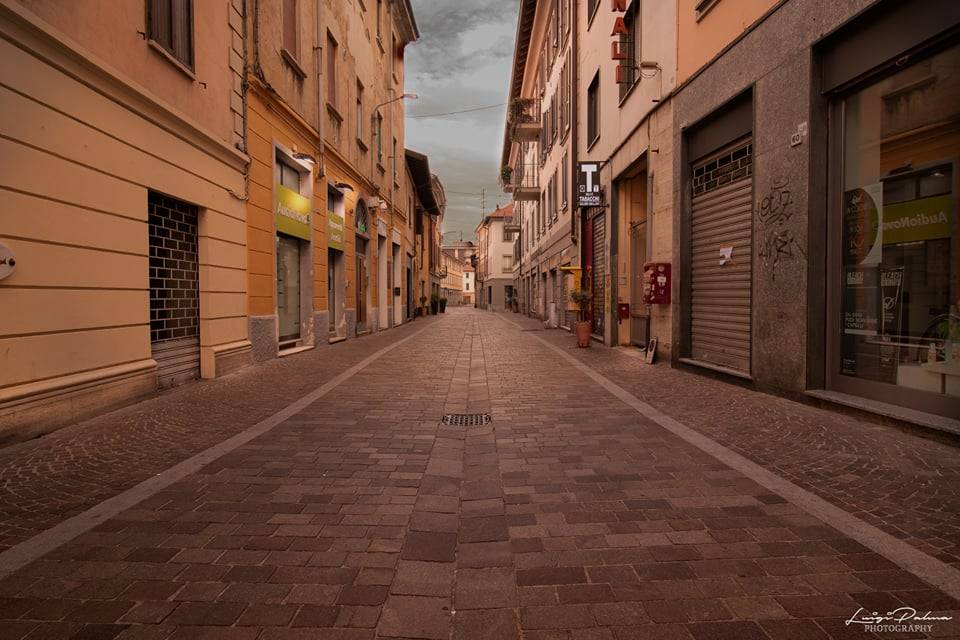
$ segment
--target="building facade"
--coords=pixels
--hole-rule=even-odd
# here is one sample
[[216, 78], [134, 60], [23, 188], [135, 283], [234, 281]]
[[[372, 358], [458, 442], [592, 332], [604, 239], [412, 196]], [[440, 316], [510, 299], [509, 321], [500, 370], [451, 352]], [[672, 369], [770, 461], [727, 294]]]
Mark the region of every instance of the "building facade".
[[453, 253], [443, 248], [441, 255], [443, 276], [441, 284], [441, 295], [447, 299], [447, 304], [453, 306], [458, 306], [463, 304], [464, 288], [464, 271], [465, 263], [461, 260], [455, 257]]
[[250, 332], [257, 361], [395, 326], [405, 319], [404, 271], [413, 257], [413, 224], [403, 150], [403, 50], [419, 34], [407, 0], [367, 3], [309, 2], [288, 0], [280, 7], [252, 2], [247, 30], [258, 35], [248, 51], [248, 132], [251, 161], [248, 230], [249, 239], [248, 302]]
[[475, 268], [469, 262], [465, 262], [463, 268], [463, 304], [468, 305], [476, 305], [477, 302], [476, 293]]
[[246, 45], [245, 2], [194, 3], [192, 12], [171, 1], [122, 3], [109, 11], [91, 11], [82, 3], [6, 0], [0, 3], [0, 82], [4, 84], [0, 148], [0, 242], [15, 260], [15, 268], [0, 281], [1, 306], [18, 312], [0, 314], [0, 348], [4, 362], [0, 376], [0, 442], [30, 437], [189, 379], [217, 377], [248, 363], [252, 357], [245, 310], [247, 293], [246, 168], [243, 72]]
[[412, 300], [421, 315], [426, 315], [429, 311], [432, 298], [440, 296], [442, 275], [441, 246], [441, 230], [446, 204], [445, 194], [440, 180], [431, 172], [427, 156], [407, 148], [406, 160], [411, 188], [411, 207], [414, 212], [414, 243]]
[[576, 65], [574, 3], [570, 0], [521, 0], [502, 157], [501, 184], [513, 196], [518, 245], [515, 288], [518, 310], [543, 319], [552, 326], [568, 326], [574, 315], [568, 313], [567, 294], [571, 284], [570, 268], [579, 266], [576, 219], [573, 213], [571, 177], [575, 161], [576, 117], [573, 97]]
[[671, 263], [673, 246], [673, 107], [671, 97], [677, 85], [677, 1], [649, 2], [629, 1], [579, 3], [577, 40], [580, 64], [576, 74], [578, 126], [577, 151], [579, 181], [583, 184], [582, 173], [589, 170], [592, 182], [600, 184], [599, 206], [579, 206], [583, 285], [591, 292], [590, 317], [594, 336], [606, 344], [646, 346], [651, 338], [657, 338], [659, 356], [668, 357], [672, 351], [672, 305], [669, 297], [649, 305], [644, 286], [656, 264]]
[[931, 0], [918, 12], [915, 3], [893, 0], [836, 2], [794, 0], [784, 2], [702, 3], [689, 0], [678, 3], [680, 88], [674, 97], [674, 268], [679, 286], [674, 323], [676, 363], [722, 372], [762, 389], [853, 406], [930, 425], [960, 428], [960, 318], [956, 317], [960, 285], [960, 239], [957, 210], [960, 103], [960, 7], [955, 2]]
[[477, 243], [476, 265], [475, 271], [477, 303], [480, 308], [492, 310], [510, 310], [514, 304], [513, 255], [514, 236], [513, 225], [514, 204], [511, 203], [486, 215], [476, 229]]

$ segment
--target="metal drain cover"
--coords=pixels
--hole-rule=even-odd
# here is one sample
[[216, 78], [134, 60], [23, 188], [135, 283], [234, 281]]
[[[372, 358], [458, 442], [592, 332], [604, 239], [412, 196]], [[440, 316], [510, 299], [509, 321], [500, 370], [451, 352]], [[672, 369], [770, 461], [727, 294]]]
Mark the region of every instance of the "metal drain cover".
[[442, 424], [452, 426], [468, 427], [485, 425], [490, 423], [491, 419], [490, 414], [445, 414], [442, 419]]

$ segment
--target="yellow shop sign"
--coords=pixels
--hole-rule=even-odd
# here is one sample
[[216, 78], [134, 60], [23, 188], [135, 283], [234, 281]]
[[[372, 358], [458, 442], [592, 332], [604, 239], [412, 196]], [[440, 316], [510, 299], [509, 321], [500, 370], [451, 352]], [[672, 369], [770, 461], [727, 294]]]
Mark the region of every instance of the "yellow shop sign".
[[951, 196], [937, 196], [883, 206], [882, 239], [884, 245], [912, 242], [951, 237]]
[[276, 195], [275, 210], [276, 226], [278, 232], [311, 241], [311, 204], [309, 199], [282, 185], [276, 185], [275, 190]]

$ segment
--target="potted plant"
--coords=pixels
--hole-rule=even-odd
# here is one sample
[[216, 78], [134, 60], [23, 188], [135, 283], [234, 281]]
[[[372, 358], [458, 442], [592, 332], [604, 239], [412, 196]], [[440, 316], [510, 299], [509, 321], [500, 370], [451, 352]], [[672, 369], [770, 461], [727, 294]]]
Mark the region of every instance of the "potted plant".
[[430, 297], [430, 309], [432, 314], [435, 315], [439, 312], [440, 297], [438, 293], [432, 293]]
[[439, 305], [440, 313], [445, 313], [445, 309], [448, 301], [446, 297], [440, 297], [439, 300]]
[[585, 348], [590, 347], [591, 322], [587, 320], [587, 313], [590, 302], [590, 296], [585, 290], [580, 289], [570, 292], [570, 300], [577, 305], [579, 313], [578, 320], [574, 325], [575, 333], [577, 337], [577, 341], [578, 347]]
[[421, 296], [419, 300], [420, 302], [420, 306], [418, 310], [419, 314], [423, 316], [427, 316], [427, 309], [426, 305], [427, 301], [427, 296]]
[[504, 186], [510, 184], [513, 172], [513, 167], [506, 165], [501, 168], [500, 173], [501, 182]]

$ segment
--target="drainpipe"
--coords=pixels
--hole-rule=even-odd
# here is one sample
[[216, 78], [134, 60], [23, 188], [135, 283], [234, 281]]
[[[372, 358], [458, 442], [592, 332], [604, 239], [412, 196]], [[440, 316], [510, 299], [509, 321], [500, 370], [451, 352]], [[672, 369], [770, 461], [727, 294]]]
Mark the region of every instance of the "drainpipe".
[[[325, 119], [324, 115], [323, 72], [323, 44], [322, 7], [323, 3], [315, 2], [316, 30], [316, 39], [314, 47], [315, 61], [315, 74], [317, 85], [316, 97], [317, 101], [317, 129], [319, 138], [317, 146], [318, 154], [318, 178], [325, 176], [324, 139]], [[326, 189], [324, 189], [323, 198], [326, 199]]]

